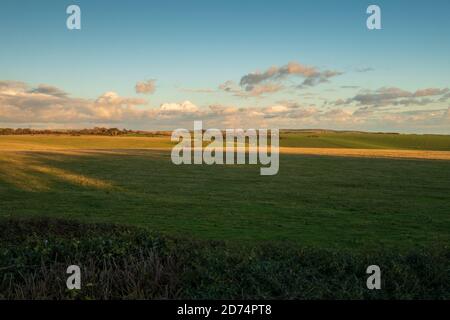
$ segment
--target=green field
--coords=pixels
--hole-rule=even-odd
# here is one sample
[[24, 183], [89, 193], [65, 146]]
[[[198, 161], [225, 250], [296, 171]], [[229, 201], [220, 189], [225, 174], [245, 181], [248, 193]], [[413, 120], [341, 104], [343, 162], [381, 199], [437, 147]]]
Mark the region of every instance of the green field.
[[[116, 149], [166, 148], [171, 144], [167, 138], [118, 137], [20, 136], [0, 136], [1, 150], [42, 150], [38, 151], [0, 151], [0, 217], [33, 217], [42, 216], [75, 219], [88, 222], [108, 222], [140, 226], [169, 235], [210, 240], [226, 240], [237, 243], [291, 242], [299, 245], [326, 248], [364, 249], [386, 247], [402, 249], [439, 244], [450, 244], [450, 161], [330, 157], [281, 154], [279, 175], [263, 177], [259, 175], [259, 166], [242, 165], [226, 166], [176, 166], [171, 163], [169, 150], [109, 150]], [[450, 149], [449, 136], [419, 136], [360, 134], [331, 133], [310, 137], [311, 133], [282, 135], [282, 145], [359, 147], [399, 148], [443, 150]], [[104, 151], [69, 151], [62, 153], [42, 151], [46, 149], [109, 149]], [[311, 145], [306, 145], [307, 141], [316, 141]]]
[[282, 132], [280, 145], [287, 147], [302, 147], [325, 148], [348, 148], [371, 149], [392, 149], [415, 150], [450, 150], [450, 136], [446, 135], [425, 135], [403, 134], [375, 133], [344, 132], [328, 131], [324, 132], [318, 131], [304, 132]]
[[[294, 131], [282, 130], [280, 136], [280, 147], [332, 148], [384, 149], [423, 150], [435, 150], [450, 151], [450, 135], [383, 134], [351, 132], [323, 131]], [[167, 148], [175, 144], [170, 141], [170, 136], [152, 137], [135, 135], [111, 137], [107, 136], [80, 136], [58, 135], [26, 135], [4, 136], [0, 135], [0, 150], [8, 150], [23, 149], [27, 150], [46, 149], [128, 149], [155, 148]]]

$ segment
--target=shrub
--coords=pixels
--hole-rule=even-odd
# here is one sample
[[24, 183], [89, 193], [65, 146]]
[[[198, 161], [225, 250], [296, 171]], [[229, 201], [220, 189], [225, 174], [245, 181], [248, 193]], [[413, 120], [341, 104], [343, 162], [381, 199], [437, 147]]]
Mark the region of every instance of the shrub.
[[[0, 299], [7, 299], [450, 299], [450, 254], [447, 248], [416, 249], [406, 253], [387, 251], [361, 253], [298, 247], [287, 243], [265, 244], [250, 246], [233, 243], [164, 237], [139, 228], [102, 224], [85, 224], [73, 221], [53, 219], [7, 219], [0, 222]], [[382, 290], [371, 291], [366, 289], [366, 267], [372, 264], [380, 265], [382, 272]], [[82, 270], [82, 289], [70, 291], [66, 288], [66, 268], [71, 264], [79, 265]]]

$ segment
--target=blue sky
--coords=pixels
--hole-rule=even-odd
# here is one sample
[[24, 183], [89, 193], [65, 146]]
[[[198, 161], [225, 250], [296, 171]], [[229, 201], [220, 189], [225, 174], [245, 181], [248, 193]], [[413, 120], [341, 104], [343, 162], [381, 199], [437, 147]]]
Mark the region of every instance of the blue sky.
[[[189, 101], [201, 111], [212, 105], [227, 108], [246, 108], [252, 111], [281, 105], [302, 110], [318, 109], [321, 113], [336, 110], [351, 112], [367, 107], [373, 112], [408, 113], [440, 110], [442, 117], [447, 118], [449, 102], [442, 95], [426, 95], [426, 99], [436, 99], [427, 103], [416, 91], [430, 88], [444, 90], [449, 86], [450, 64], [450, 2], [445, 0], [425, 1], [341, 1], [325, 0], [307, 1], [205, 1], [201, 0], [169, 1], [107, 1], [103, 0], [75, 1], [18, 1], [2, 0], [0, 14], [0, 81], [26, 83], [28, 92], [42, 84], [62, 89], [72, 98], [94, 103], [105, 93], [113, 93], [125, 99], [119, 108], [154, 111], [147, 117], [160, 116], [155, 110], [166, 104], [174, 104], [168, 109], [175, 110], [175, 104]], [[242, 77], [253, 72], [263, 73], [272, 66], [285, 67], [290, 62], [314, 68], [319, 72], [332, 71], [340, 74], [308, 88], [293, 89], [300, 79], [295, 75], [263, 82], [277, 87], [273, 92], [248, 96], [224, 91], [219, 87], [228, 81], [234, 82], [237, 91]], [[335, 123], [336, 128], [450, 133], [447, 123], [434, 121], [412, 128], [405, 124], [385, 128], [379, 119], [375, 122]], [[382, 88], [394, 88], [411, 94], [398, 94], [398, 99], [413, 98], [418, 101], [402, 102], [393, 98], [376, 106], [362, 104], [358, 99], [350, 100], [360, 94], [385, 94]], [[266, 114], [258, 125], [266, 124], [284, 126], [333, 126], [333, 120], [297, 121], [274, 120]], [[66, 7], [72, 4], [80, 5], [82, 15], [82, 30], [70, 31], [66, 28]], [[366, 9], [372, 3], [381, 7], [383, 29], [370, 31], [366, 27]], [[150, 128], [161, 122], [135, 123], [130, 116], [122, 121], [117, 117], [110, 120], [124, 126]], [[135, 89], [136, 83], [152, 79], [155, 87], [151, 94], [138, 94]], [[16, 125], [27, 119], [2, 115], [0, 110], [0, 123]], [[57, 126], [58, 119], [43, 119], [35, 126]], [[173, 118], [165, 123], [167, 128], [183, 123]], [[205, 111], [197, 116], [213, 117]], [[111, 124], [104, 117], [98, 123]], [[196, 116], [188, 113], [186, 120]], [[224, 124], [232, 123], [222, 118]], [[66, 118], [65, 125], [72, 125]], [[96, 122], [95, 117], [88, 121]]]

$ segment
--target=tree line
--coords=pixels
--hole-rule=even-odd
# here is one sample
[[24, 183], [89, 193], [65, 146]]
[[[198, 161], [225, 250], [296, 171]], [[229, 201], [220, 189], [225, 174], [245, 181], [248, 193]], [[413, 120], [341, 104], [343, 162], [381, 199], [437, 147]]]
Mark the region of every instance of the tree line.
[[75, 129], [42, 129], [20, 128], [0, 128], [0, 135], [41, 135], [58, 134], [81, 135], [96, 135], [109, 136], [132, 135], [134, 134], [139, 135], [169, 135], [171, 134], [163, 131], [139, 131], [131, 130], [114, 128], [94, 127], [95, 128]]

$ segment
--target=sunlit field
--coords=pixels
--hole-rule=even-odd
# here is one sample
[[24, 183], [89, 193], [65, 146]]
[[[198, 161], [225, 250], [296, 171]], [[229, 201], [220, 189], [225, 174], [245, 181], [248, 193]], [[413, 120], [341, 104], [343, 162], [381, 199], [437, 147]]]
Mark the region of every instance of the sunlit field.
[[[282, 130], [280, 137], [280, 147], [312, 148], [341, 148], [364, 149], [428, 150], [437, 151], [450, 151], [450, 135], [425, 135], [353, 132], [342, 132], [318, 130], [304, 130], [298, 131]], [[66, 149], [130, 149], [153, 148], [167, 148], [174, 145], [170, 140], [170, 131], [163, 136], [127, 135], [114, 137], [108, 136], [58, 135], [0, 135], [0, 150], [43, 150]]]
[[[359, 250], [384, 246], [399, 249], [450, 243], [450, 161], [361, 157], [341, 157], [281, 153], [279, 174], [271, 177], [259, 176], [259, 165], [210, 166], [204, 165], [173, 165], [170, 159], [170, 137], [54, 136], [0, 136], [0, 216], [5, 217], [49, 217], [75, 219], [84, 222], [104, 222], [138, 226], [167, 235], [209, 240], [224, 240], [237, 243], [289, 242], [299, 246]], [[449, 136], [424, 136], [317, 133], [284, 134], [281, 138], [281, 146], [302, 147], [382, 148], [450, 150]]]

